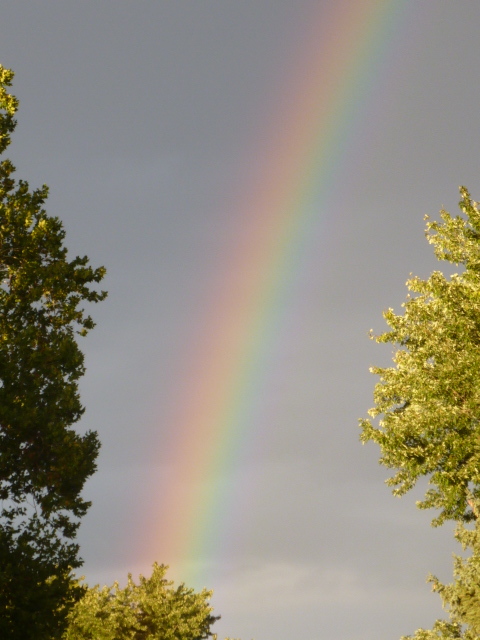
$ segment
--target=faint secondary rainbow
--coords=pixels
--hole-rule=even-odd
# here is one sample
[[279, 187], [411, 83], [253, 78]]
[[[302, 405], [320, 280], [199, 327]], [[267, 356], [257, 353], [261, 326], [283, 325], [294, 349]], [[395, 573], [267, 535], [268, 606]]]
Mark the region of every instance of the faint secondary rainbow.
[[256, 187], [246, 188], [241, 204], [233, 206], [240, 221], [235, 250], [223, 259], [221, 280], [213, 284], [204, 333], [188, 364], [189, 375], [180, 391], [179, 410], [169, 426], [173, 440], [168, 444], [174, 479], [161, 492], [167, 495], [159, 507], [158, 526], [146, 543], [158, 560], [182, 567], [176, 572], [190, 585], [198, 580], [202, 560], [220, 553], [232, 523], [235, 474], [231, 470], [256, 439], [248, 427], [264, 382], [269, 373], [269, 344], [278, 338], [282, 318], [312, 231], [327, 217], [334, 218], [335, 191], [340, 186], [335, 176], [349, 158], [356, 130], [361, 124], [388, 65], [389, 43], [410, 7], [409, 0], [338, 0], [321, 4], [310, 22], [310, 31], [287, 73], [283, 90], [276, 96], [273, 123], [269, 114], [266, 142], [251, 154], [259, 162], [261, 174]]

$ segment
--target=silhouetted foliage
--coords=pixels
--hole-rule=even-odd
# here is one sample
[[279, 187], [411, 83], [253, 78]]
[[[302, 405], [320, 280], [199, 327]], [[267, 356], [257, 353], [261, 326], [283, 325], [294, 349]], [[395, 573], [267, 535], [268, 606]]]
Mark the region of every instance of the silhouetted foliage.
[[[60, 637], [63, 621], [71, 604], [84, 592], [74, 580], [71, 571], [81, 565], [77, 545], [74, 541], [79, 522], [90, 504], [80, 496], [85, 481], [94, 472], [99, 443], [95, 431], [80, 435], [72, 428], [84, 411], [78, 395], [78, 381], [85, 371], [83, 355], [77, 345], [76, 334], [85, 335], [95, 324], [81, 307], [86, 302], [98, 302], [107, 295], [90, 287], [103, 279], [105, 268], [91, 269], [87, 257], [68, 260], [64, 244], [65, 232], [59, 219], [47, 215], [43, 207], [48, 191], [47, 186], [31, 191], [27, 182], [13, 179], [15, 168], [7, 158], [0, 163], [0, 635], [4, 639], [39, 640]], [[19, 102], [7, 91], [14, 73], [0, 66], [0, 153], [6, 150], [16, 123], [14, 117]]]

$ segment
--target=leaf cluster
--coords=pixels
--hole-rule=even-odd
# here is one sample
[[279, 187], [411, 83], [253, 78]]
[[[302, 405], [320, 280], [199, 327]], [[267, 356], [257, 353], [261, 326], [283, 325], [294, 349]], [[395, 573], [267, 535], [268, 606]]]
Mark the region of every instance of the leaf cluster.
[[[58, 540], [46, 537], [42, 530], [38, 539], [32, 539], [34, 527], [30, 532], [23, 531], [17, 538], [7, 529], [3, 527], [0, 530], [0, 604], [1, 608], [0, 623], [0, 638], [12, 640], [34, 640], [40, 639], [52, 640], [61, 636], [65, 623], [65, 616], [73, 605], [84, 594], [84, 587], [78, 584], [70, 570], [65, 567], [67, 563], [60, 563], [64, 566], [53, 565], [50, 559], [53, 555], [64, 556], [68, 554], [68, 549], [60, 549]], [[52, 546], [56, 553], [52, 554]]]
[[395, 472], [387, 481], [395, 495], [403, 495], [413, 487], [419, 478], [426, 477], [430, 485], [423, 500], [416, 504], [421, 508], [435, 508], [439, 513], [432, 523], [435, 527], [448, 520], [457, 521], [456, 538], [471, 554], [467, 557], [454, 556], [454, 582], [444, 585], [434, 575], [427, 578], [441, 597], [451, 621], [438, 620], [431, 630], [419, 629], [411, 638], [415, 640], [480, 640], [480, 210], [465, 187], [461, 187], [460, 216], [453, 217], [445, 211], [441, 212], [442, 222], [427, 222], [426, 235], [438, 258], [461, 268], [448, 277], [435, 270], [427, 280], [412, 276], [407, 282], [409, 292], [400, 315], [389, 309], [383, 315], [390, 329], [381, 335], [371, 337], [379, 343], [394, 344], [393, 367], [370, 369], [380, 378], [374, 389], [375, 406], [369, 411], [369, 419], [360, 420], [362, 442], [372, 441], [379, 445], [381, 452], [380, 462]]
[[[480, 640], [480, 522], [476, 520], [474, 529], [468, 528], [462, 523], [457, 524], [455, 536], [465, 550], [469, 549], [470, 555], [465, 558], [460, 556], [454, 555], [454, 580], [451, 584], [445, 585], [434, 575], [429, 575], [428, 580], [432, 585], [432, 589], [440, 595], [444, 608], [449, 612], [450, 622], [438, 620], [432, 630], [419, 629], [414, 635], [401, 638], [407, 640], [411, 638], [415, 640], [435, 640], [442, 638], [449, 640], [459, 638], [463, 640]], [[472, 502], [473, 509], [476, 511], [475, 503]]]
[[[105, 275], [105, 268], [92, 269], [86, 256], [70, 260], [64, 242], [66, 234], [59, 218], [48, 216], [43, 206], [48, 195], [47, 186], [31, 191], [28, 182], [14, 179], [15, 166], [7, 159], [0, 161], [0, 557], [2, 570], [0, 574], [0, 638], [28, 638], [29, 629], [36, 629], [36, 638], [52, 638], [46, 631], [65, 616], [67, 607], [80, 593], [73, 584], [71, 570], [81, 565], [77, 545], [73, 542], [81, 518], [90, 504], [80, 496], [86, 480], [94, 471], [100, 442], [95, 431], [79, 435], [73, 427], [85, 411], [79, 399], [78, 380], [85, 373], [84, 358], [77, 344], [77, 337], [85, 335], [95, 325], [84, 309], [85, 303], [100, 302], [107, 294], [96, 287]], [[6, 149], [16, 122], [17, 99], [8, 92], [13, 76], [12, 72], [0, 66], [0, 153]]]
[[474, 529], [469, 529], [460, 523], [457, 527], [455, 536], [461, 544], [464, 550], [469, 549], [472, 553], [466, 558], [454, 555], [454, 583], [447, 585], [442, 584], [436, 576], [431, 575], [428, 579], [433, 585], [433, 590], [440, 594], [445, 608], [448, 609], [451, 619], [459, 625], [467, 625], [474, 637], [480, 637], [480, 526], [477, 521]]
[[175, 587], [173, 582], [164, 578], [168, 567], [154, 563], [151, 577], [140, 576], [137, 585], [129, 574], [127, 585], [122, 590], [116, 582], [112, 587], [95, 587], [88, 589], [83, 598], [77, 603], [68, 616], [69, 625], [63, 640], [153, 640], [159, 638], [163, 640], [202, 640], [211, 636], [210, 626], [219, 618], [212, 615], [212, 608], [209, 603], [212, 592], [205, 589], [197, 593], [183, 584]]
[[433, 507], [441, 511], [433, 524], [440, 524], [448, 519], [469, 521], [473, 517], [467, 501], [467, 488], [471, 488], [476, 499], [480, 497], [480, 246], [480, 214], [476, 203], [472, 201], [467, 190], [462, 188], [460, 206], [467, 218], [442, 212], [443, 223], [429, 222], [427, 226], [427, 238], [434, 246], [437, 257], [461, 266], [463, 270], [448, 277], [436, 270], [426, 281], [413, 276], [406, 282], [410, 293], [399, 316], [390, 308], [383, 315], [391, 330], [372, 338], [378, 342], [395, 344], [394, 367], [370, 369], [380, 378], [374, 390], [375, 406], [369, 412], [371, 418], [361, 421], [363, 443], [372, 440], [380, 446], [382, 464], [397, 471], [388, 481], [396, 495], [402, 495], [414, 486], [419, 477], [427, 476], [431, 485], [419, 507], [425, 508]]

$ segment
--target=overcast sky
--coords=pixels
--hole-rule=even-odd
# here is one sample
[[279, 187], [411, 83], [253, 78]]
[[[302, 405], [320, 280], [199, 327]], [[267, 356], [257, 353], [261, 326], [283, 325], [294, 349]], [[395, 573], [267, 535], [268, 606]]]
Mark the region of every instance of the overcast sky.
[[[479, 201], [480, 3], [470, 1], [334, 0], [5, 0], [0, 21], [0, 63], [16, 72], [13, 92], [20, 98], [18, 124], [9, 153], [20, 176], [35, 187], [47, 182], [51, 190], [47, 211], [64, 221], [70, 253], [90, 256], [93, 266], [106, 265], [109, 299], [91, 311], [98, 326], [82, 344], [88, 369], [80, 389], [87, 412], [78, 428], [98, 430], [102, 444], [98, 472], [86, 485], [85, 496], [94, 502], [79, 535], [86, 579], [90, 584], [123, 581], [128, 571], [147, 573], [153, 561], [171, 563], [171, 577], [214, 589], [214, 610], [223, 617], [214, 630], [244, 640], [365, 640], [400, 637], [443, 616], [439, 599], [424, 581], [430, 571], [447, 581], [451, 577], [452, 526], [430, 529], [431, 515], [414, 509], [418, 492], [399, 500], [390, 496], [375, 446], [360, 446], [357, 422], [372, 404], [373, 379], [367, 367], [388, 362], [389, 353], [368, 340], [368, 329], [382, 330], [381, 311], [390, 305], [399, 311], [410, 271], [425, 277], [437, 265], [424, 238], [424, 214], [435, 217], [442, 206], [455, 213], [459, 184], [465, 184]], [[176, 483], [195, 438], [177, 419], [179, 405], [189, 406], [193, 376], [208, 376], [208, 327], [224, 336], [218, 281], [236, 300], [236, 272], [229, 258], [239, 250], [244, 222], [256, 212], [243, 209], [276, 161], [268, 138], [294, 127], [296, 74], [303, 73], [303, 87], [315, 86], [316, 75], [336, 68], [337, 55], [353, 65], [356, 49], [336, 29], [361, 7], [357, 36], [379, 44], [360, 77], [343, 80], [351, 114], [336, 133], [334, 184], [337, 198], [319, 196], [315, 224], [293, 273], [285, 272], [281, 314], [264, 316], [267, 336], [262, 371], [255, 371], [254, 403], [247, 406], [238, 451], [229, 452], [228, 468], [214, 477], [224, 495], [207, 508], [209, 495], [199, 501], [215, 544], [200, 549], [197, 557], [170, 558], [166, 542], [176, 525], [167, 500], [187, 495]], [[187, 489], [203, 484], [193, 466]], [[384, 22], [368, 24], [383, 5]], [[184, 447], [174, 454], [173, 443], [180, 432]], [[315, 59], [304, 45], [318, 42]], [[220, 443], [230, 426], [215, 431]]]

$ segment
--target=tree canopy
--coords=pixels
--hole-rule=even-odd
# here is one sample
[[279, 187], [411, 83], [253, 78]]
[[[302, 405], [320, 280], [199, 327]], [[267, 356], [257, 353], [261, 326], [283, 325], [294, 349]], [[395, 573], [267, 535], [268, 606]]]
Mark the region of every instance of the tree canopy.
[[419, 629], [413, 637], [417, 640], [451, 639], [478, 640], [480, 636], [480, 319], [480, 209], [465, 187], [461, 187], [460, 215], [454, 217], [445, 211], [441, 212], [442, 222], [432, 222], [427, 218], [427, 239], [433, 245], [436, 257], [460, 268], [448, 277], [435, 270], [427, 280], [412, 276], [407, 282], [409, 292], [400, 316], [390, 309], [383, 313], [390, 330], [372, 338], [381, 343], [392, 343], [395, 347], [392, 367], [370, 369], [380, 378], [374, 389], [374, 406], [369, 412], [370, 418], [361, 420], [362, 442], [373, 441], [381, 447], [380, 463], [395, 471], [387, 481], [396, 496], [410, 491], [420, 477], [426, 477], [430, 485], [423, 499], [416, 504], [421, 508], [434, 508], [438, 512], [432, 524], [436, 526], [448, 520], [457, 521], [456, 538], [472, 554], [466, 558], [456, 557], [454, 563], [454, 582], [445, 586], [433, 575], [429, 579], [449, 613], [451, 621], [437, 620], [432, 630]]
[[127, 585], [122, 590], [116, 582], [112, 587], [102, 587], [96, 586], [88, 590], [82, 599], [78, 602], [69, 615], [69, 625], [63, 640], [173, 640], [202, 640], [212, 635], [210, 627], [219, 618], [212, 615], [212, 608], [209, 603], [212, 592], [205, 589], [197, 593], [183, 584], [175, 587], [173, 582], [165, 578], [167, 566], [154, 563], [151, 577], [140, 576], [137, 585], [129, 574]]
[[399, 346], [393, 358], [395, 366], [388, 368], [373, 367], [371, 371], [381, 377], [374, 391], [375, 407], [368, 412], [372, 418], [380, 417], [377, 425], [371, 420], [361, 420], [363, 443], [372, 440], [381, 446], [381, 463], [397, 472], [387, 483], [395, 487], [394, 494], [402, 495], [414, 486], [419, 477], [428, 476], [431, 486], [419, 507], [441, 509], [435, 524], [440, 524], [447, 519], [472, 520], [472, 512], [467, 501], [471, 495], [480, 498], [480, 263], [480, 211], [466, 189], [462, 187], [460, 206], [466, 217], [453, 217], [445, 211], [440, 212], [444, 223], [427, 222], [427, 236], [438, 258], [462, 266], [462, 271], [447, 277], [435, 270], [426, 281], [414, 276], [407, 281], [407, 287], [413, 293], [403, 305], [404, 314], [398, 315], [390, 308], [383, 315], [391, 330], [374, 338], [379, 343], [392, 343]]
[[[74, 540], [80, 519], [90, 505], [81, 495], [85, 481], [94, 472], [99, 446], [97, 434], [91, 431], [81, 435], [72, 428], [84, 411], [79, 399], [78, 380], [85, 373], [84, 359], [75, 339], [77, 335], [86, 335], [95, 324], [83, 308], [84, 303], [103, 301], [107, 293], [95, 289], [106, 273], [103, 267], [92, 269], [87, 257], [68, 258], [64, 244], [65, 232], [59, 218], [48, 216], [43, 207], [48, 194], [47, 186], [31, 191], [26, 181], [14, 179], [15, 166], [7, 159], [0, 161], [0, 502], [0, 638], [38, 639], [58, 637], [68, 608], [82, 591], [73, 580], [71, 571], [82, 564]], [[6, 150], [16, 123], [17, 99], [8, 92], [13, 76], [11, 71], [0, 66], [0, 154]]]

